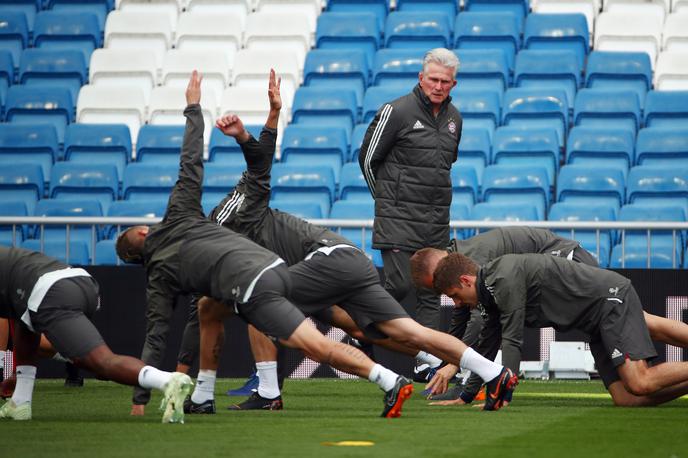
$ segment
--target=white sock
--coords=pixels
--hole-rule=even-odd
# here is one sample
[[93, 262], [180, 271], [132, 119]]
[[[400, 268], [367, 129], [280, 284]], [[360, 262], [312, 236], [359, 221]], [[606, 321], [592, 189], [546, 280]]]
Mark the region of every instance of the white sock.
[[214, 400], [214, 393], [216, 378], [216, 370], [199, 370], [199, 372], [196, 385], [191, 397], [192, 403], [201, 404], [209, 400]]
[[12, 396], [12, 400], [16, 406], [26, 403], [30, 403], [32, 400], [32, 396], [37, 370], [35, 366], [21, 365], [23, 366], [17, 366], [16, 371], [16, 384], [14, 392]]
[[281, 395], [278, 382], [277, 367], [277, 361], [267, 361], [265, 362], [257, 362], [256, 367], [259, 379], [258, 394], [262, 397], [268, 399], [273, 399]]
[[503, 367], [485, 358], [469, 346], [463, 354], [460, 361], [460, 365], [462, 369], [467, 369], [479, 375], [485, 382], [489, 382], [500, 374]]
[[424, 351], [419, 351], [415, 357], [418, 362], [428, 364], [431, 368], [435, 368], [441, 365], [442, 361], [435, 356]]
[[368, 379], [372, 382], [376, 383], [382, 390], [386, 392], [390, 390], [394, 387], [398, 374], [376, 363], [371, 370]]
[[154, 367], [146, 365], [141, 369], [138, 375], [138, 383], [143, 388], [150, 389], [154, 388], [163, 391], [165, 386], [170, 379], [172, 374], [169, 372], [162, 371]]

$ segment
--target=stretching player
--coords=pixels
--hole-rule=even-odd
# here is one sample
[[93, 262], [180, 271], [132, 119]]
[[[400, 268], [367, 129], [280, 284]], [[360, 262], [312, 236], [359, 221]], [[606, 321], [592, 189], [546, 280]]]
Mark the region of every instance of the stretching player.
[[[327, 229], [310, 224], [299, 218], [269, 207], [270, 191], [270, 176], [276, 141], [276, 128], [280, 109], [279, 84], [271, 70], [268, 93], [270, 100], [271, 110], [259, 142], [246, 131], [240, 119], [236, 115], [225, 116], [217, 121], [217, 127], [227, 135], [235, 137], [242, 148], [248, 168], [236, 188], [211, 212], [211, 218], [219, 224], [246, 235], [250, 239], [278, 254], [288, 262], [292, 281], [291, 300], [307, 315], [316, 315], [336, 304], [350, 316], [358, 329], [375, 341], [391, 340], [390, 346], [410, 348], [409, 354], [416, 355], [420, 349], [478, 373], [488, 384], [491, 400], [486, 406], [486, 410], [497, 410], [505, 396], [514, 389], [517, 379], [510, 371], [484, 358], [457, 339], [446, 334], [426, 328], [411, 319], [405, 311], [380, 284], [378, 273], [366, 255], [347, 239]], [[194, 391], [188, 411], [214, 412], [213, 396], [205, 381]], [[260, 390], [240, 408], [271, 408], [278, 398], [263, 396]], [[198, 304], [202, 328], [210, 327], [213, 320], [215, 333], [221, 339], [222, 323], [215, 317], [210, 318]], [[211, 355], [205, 358], [202, 353], [209, 352], [212, 347], [201, 342], [201, 369], [217, 370], [217, 360], [204, 367], [203, 360], [211, 361]], [[271, 396], [280, 395], [275, 383], [268, 390]], [[214, 372], [210, 372], [208, 377], [214, 380]]]
[[57, 351], [74, 362], [76, 366], [91, 370], [100, 378], [128, 385], [159, 389], [164, 392], [162, 422], [184, 422], [183, 402], [191, 388], [191, 380], [186, 374], [165, 372], [146, 365], [140, 360], [127, 356], [113, 354], [90, 319], [100, 305], [97, 282], [84, 269], [74, 268], [39, 253], [17, 248], [0, 247], [0, 316], [13, 319], [15, 323], [14, 348], [16, 363], [16, 386], [12, 397], [0, 409], [0, 418], [19, 420], [30, 420], [32, 416], [32, 398], [41, 333], [45, 334]]

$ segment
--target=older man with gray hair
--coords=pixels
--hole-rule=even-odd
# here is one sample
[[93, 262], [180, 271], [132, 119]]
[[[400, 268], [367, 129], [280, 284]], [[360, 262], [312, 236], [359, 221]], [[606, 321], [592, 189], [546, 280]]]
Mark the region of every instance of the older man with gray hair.
[[[410, 257], [417, 250], [424, 247], [446, 248], [449, 241], [449, 210], [452, 198], [451, 167], [456, 160], [462, 128], [462, 119], [457, 109], [451, 104], [450, 90], [457, 84], [455, 77], [460, 64], [457, 56], [449, 49], [437, 48], [425, 53], [418, 83], [411, 93], [383, 105], [368, 128], [360, 150], [359, 163], [375, 202], [375, 213], [373, 247], [382, 250], [385, 278], [385, 288], [398, 300], [404, 299], [413, 287], [410, 275]], [[438, 295], [430, 290], [417, 289], [416, 319], [420, 324], [435, 329], [439, 327], [440, 300]]]

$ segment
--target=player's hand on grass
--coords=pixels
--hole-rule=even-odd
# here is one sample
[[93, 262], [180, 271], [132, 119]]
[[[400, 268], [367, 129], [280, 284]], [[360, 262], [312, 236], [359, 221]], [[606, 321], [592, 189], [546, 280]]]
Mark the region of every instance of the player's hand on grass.
[[243, 143], [249, 139], [249, 135], [244, 126], [240, 118], [237, 115], [231, 114], [220, 117], [216, 122], [216, 127], [222, 131], [225, 135], [234, 137], [239, 143]]
[[431, 380], [426, 386], [426, 390], [429, 392], [428, 397], [437, 394], [441, 394], [447, 391], [449, 383], [458, 371], [458, 367], [452, 364], [448, 364], [437, 371]]
[[454, 406], [467, 405], [466, 402], [461, 399], [458, 399], [454, 400], [450, 400], [434, 401], [429, 403], [429, 405], [434, 406]]
[[133, 404], [131, 408], [130, 416], [144, 416], [145, 412], [145, 405], [141, 405]]
[[202, 76], [194, 69], [185, 92], [187, 105], [199, 104], [201, 99], [201, 86]]
[[268, 94], [270, 105], [271, 110], [278, 111], [282, 108], [282, 102], [280, 93], [281, 77], [277, 78], [274, 69], [270, 70], [268, 89]]

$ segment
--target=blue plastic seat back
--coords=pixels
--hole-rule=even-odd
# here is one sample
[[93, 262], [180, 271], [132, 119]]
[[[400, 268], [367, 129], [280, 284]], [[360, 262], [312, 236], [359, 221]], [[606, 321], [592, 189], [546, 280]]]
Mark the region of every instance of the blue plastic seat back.
[[472, 206], [478, 201], [478, 180], [476, 170], [471, 167], [462, 167], [455, 164], [451, 169], [452, 193], [452, 203], [462, 203], [470, 208]]
[[[556, 202], [550, 207], [548, 221], [586, 222], [611, 221], [616, 221], [616, 207], [608, 204], [590, 205], [582, 203]], [[561, 236], [577, 241], [596, 258], [602, 267], [608, 266], [610, 250], [617, 237], [616, 232], [612, 230], [580, 229], [575, 230], [569, 229], [558, 229], [553, 231]]]
[[456, 0], [397, 0], [396, 7], [396, 11], [409, 12], [441, 12], [453, 20], [457, 13], [458, 6]]
[[51, 124], [55, 127], [59, 144], [64, 143], [64, 134], [67, 124], [74, 121], [74, 107], [69, 90], [63, 87], [30, 87], [18, 85], [13, 85], [8, 91], [6, 107], [6, 121], [17, 124]]
[[[245, 165], [246, 163], [240, 146], [233, 137], [224, 135], [219, 129], [212, 129], [208, 147], [209, 157], [209, 162], [224, 163], [235, 165]], [[245, 127], [250, 134], [259, 139], [263, 126], [259, 125], [247, 125]]]
[[467, 12], [459, 13], [456, 19], [454, 32], [456, 48], [464, 49], [468, 48], [483, 49], [498, 48], [504, 51], [510, 70], [514, 69], [514, 57], [516, 52], [521, 46], [521, 37], [522, 24], [519, 20], [517, 15], [511, 12]]
[[482, 186], [482, 178], [485, 167], [490, 163], [491, 151], [491, 146], [490, 135], [486, 129], [476, 128], [464, 128], [461, 137], [458, 156], [455, 166], [473, 168], [476, 172], [478, 187]]
[[63, 240], [45, 240], [41, 245], [41, 241], [36, 239], [28, 239], [21, 244], [22, 248], [33, 251], [42, 252], [47, 256], [54, 258], [64, 263], [77, 266], [90, 264], [89, 245], [86, 241], [80, 240], [72, 240], [69, 245], [69, 252], [67, 252], [67, 243]]
[[[104, 215], [99, 201], [95, 199], [72, 200], [52, 199], [43, 199], [38, 202], [34, 211], [34, 216], [59, 217], [99, 217]], [[86, 243], [90, 254], [92, 242], [97, 241], [100, 237], [100, 229], [96, 226], [72, 225], [37, 225], [34, 229], [34, 238], [39, 239], [43, 237], [44, 241], [58, 241], [64, 244], [68, 236], [70, 241], [82, 241]], [[69, 234], [66, 232], [69, 227]]]
[[246, 168], [241, 165], [211, 164], [206, 164], [204, 174], [203, 187], [205, 191], [216, 191], [223, 192], [225, 195], [230, 193], [241, 179], [242, 175]]
[[674, 167], [670, 168], [659, 166], [640, 165], [632, 168], [629, 173], [628, 182], [628, 203], [645, 203], [656, 206], [678, 206], [684, 208], [688, 216], [688, 167]]
[[59, 149], [59, 144], [55, 127], [48, 124], [20, 124], [0, 123], [0, 164], [12, 164], [26, 162], [40, 165], [45, 180], [49, 178], [53, 163], [57, 160]]
[[550, 88], [539, 90], [535, 88], [513, 88], [506, 91], [502, 111], [503, 125], [530, 128], [553, 128], [557, 130], [559, 145], [563, 146], [568, 126], [568, 107], [566, 94], [563, 90]]
[[646, 247], [640, 246], [625, 246], [623, 250], [621, 244], [616, 244], [613, 249], [611, 257], [610, 268], [617, 269], [621, 268], [638, 269], [644, 269], [648, 268], [659, 269], [664, 269], [679, 268], [681, 264], [679, 260], [674, 257], [673, 250], [669, 247], [659, 247], [652, 249], [648, 258]]
[[583, 203], [592, 205], [605, 204], [612, 205], [617, 213], [625, 199], [625, 180], [623, 172], [618, 169], [612, 168], [589, 167], [582, 165], [566, 165], [561, 168], [557, 184], [557, 201], [562, 202]]
[[663, 165], [669, 167], [688, 167], [688, 125], [682, 130], [678, 130], [674, 128], [658, 127], [653, 127], [642, 129], [638, 132], [636, 151], [636, 164], [641, 165]]
[[548, 182], [553, 183], [558, 170], [559, 160], [559, 145], [556, 129], [524, 129], [505, 126], [496, 129], [492, 147], [492, 162], [496, 164], [505, 164], [526, 166], [530, 165], [543, 167], [547, 170]]
[[[648, 242], [651, 250], [657, 249], [661, 247], [673, 247], [676, 251], [679, 262], [681, 258], [685, 244], [685, 234], [679, 230], [674, 231], [670, 230], [651, 230], [649, 236], [647, 230], [625, 230], [623, 240], [626, 246], [638, 246], [648, 248]], [[627, 204], [620, 210], [619, 217], [619, 221], [634, 221], [653, 222], [657, 221], [680, 222], [685, 222], [686, 218], [685, 209], [677, 206], [673, 207], [669, 206], [657, 207], [647, 204]]]
[[460, 80], [458, 87], [462, 90], [483, 90], [496, 91], [501, 95], [508, 86], [510, 80], [509, 75], [509, 67], [507, 57], [503, 49], [493, 48], [495, 49], [459, 49], [455, 50], [460, 62], [459, 76]]
[[[22, 241], [26, 235], [27, 231], [25, 225], [0, 225], [0, 245], [13, 246]], [[28, 212], [27, 207], [25, 202], [21, 200], [5, 200], [2, 189], [0, 189], [0, 215], [5, 216], [27, 216]]]
[[637, 94], [641, 108], [643, 109], [647, 92], [652, 87], [652, 67], [648, 53], [643, 52], [595, 51], [589, 54], [586, 71], [585, 87], [599, 89], [630, 90]]
[[[168, 201], [160, 199], [146, 200], [119, 200], [112, 203], [106, 213], [108, 217], [164, 217]], [[104, 228], [104, 238], [112, 239], [117, 237], [118, 231], [124, 231], [130, 226], [121, 224], [118, 229], [117, 224]]]
[[[330, 215], [330, 219], [374, 220], [374, 202], [372, 200], [365, 201], [339, 200], [334, 203]], [[339, 233], [359, 247], [363, 249], [366, 254], [376, 266], [382, 267], [382, 260], [380, 251], [372, 248], [372, 228], [346, 228], [332, 227], [331, 229]]]
[[304, 125], [290, 125], [284, 131], [281, 146], [282, 160], [287, 161], [292, 155], [308, 155], [314, 157], [320, 155], [336, 155], [342, 162], [347, 154], [348, 146], [346, 132], [345, 128], [335, 127], [319, 127]]
[[75, 49], [83, 52], [84, 62], [89, 62], [94, 49], [102, 46], [102, 34], [96, 14], [89, 12], [76, 12], [42, 11], [36, 17], [34, 32], [34, 46], [38, 48], [63, 49]]
[[76, 105], [77, 96], [81, 87], [87, 80], [86, 64], [82, 53], [76, 50], [59, 50], [30, 48], [22, 52], [19, 71], [19, 83], [30, 86], [67, 87], [72, 97], [72, 105]]
[[688, 91], [653, 91], [648, 92], [646, 100], [645, 112], [645, 127], [666, 127], [684, 129], [688, 122]]
[[538, 219], [544, 219], [550, 199], [550, 186], [547, 176], [547, 171], [541, 167], [529, 167], [502, 165], [491, 165], [485, 169], [483, 177], [483, 202], [510, 203], [516, 205], [534, 205], [537, 210]]
[[351, 12], [356, 13], [365, 13], [374, 15], [379, 30], [383, 30], [385, 21], [390, 9], [389, 0], [329, 0], [326, 7], [328, 12], [347, 13]]
[[5, 0], [0, 3], [0, 11], [5, 11], [24, 15], [28, 29], [30, 35], [35, 27], [35, 19], [37, 12], [43, 9], [43, 0]]
[[149, 199], [154, 198], [167, 200], [172, 189], [178, 178], [179, 167], [165, 164], [161, 165], [151, 164], [131, 163], [125, 168], [123, 183], [123, 198], [128, 200]]
[[15, 72], [12, 55], [10, 51], [2, 48], [0, 44], [0, 116], [2, 116], [4, 112], [4, 107], [9, 87], [14, 83], [15, 76]]
[[178, 164], [185, 128], [183, 125], [152, 125], [148, 124], [142, 126], [139, 131], [136, 146], [137, 153], [136, 156], [137, 162], [157, 164]]
[[67, 126], [64, 145], [65, 159], [70, 162], [97, 164], [111, 164], [116, 166], [118, 174], [118, 181], [122, 181], [125, 167], [132, 156], [132, 145], [130, 132], [127, 124], [85, 124], [75, 123]]
[[571, 129], [567, 143], [566, 158], [566, 163], [593, 166], [598, 165], [602, 167], [616, 167], [623, 170], [625, 177], [633, 162], [635, 143], [634, 135], [630, 131], [611, 128], [576, 126]]
[[350, 152], [347, 160], [350, 161], [357, 162], [364, 137], [369, 125], [370, 124], [365, 123], [357, 124], [354, 128], [352, 135]]
[[526, 18], [524, 32], [524, 49], [570, 50], [575, 53], [577, 65], [582, 68], [589, 51], [589, 45], [590, 39], [587, 21], [585, 15], [578, 13], [560, 14], [531, 14]]
[[114, 240], [102, 240], [96, 243], [94, 257], [94, 265], [115, 265], [124, 264], [119, 259], [116, 253], [116, 247], [115, 249], [116, 241]]
[[[334, 199], [335, 186], [334, 173], [330, 167], [316, 166], [294, 166], [287, 164], [275, 164], [272, 171], [271, 183], [272, 191], [272, 201], [277, 202], [281, 200], [303, 200], [316, 201], [320, 203], [323, 215], [329, 214], [330, 207]], [[274, 203], [273, 207], [280, 207]]]
[[366, 91], [363, 102], [362, 118], [361, 119], [366, 126], [373, 120], [376, 114], [383, 105], [409, 93], [412, 87], [408, 87], [401, 85], [385, 85], [381, 86], [372, 86]]
[[358, 107], [362, 106], [364, 93], [369, 83], [370, 68], [364, 50], [314, 49], [307, 54], [304, 66], [304, 86], [322, 86], [334, 89], [346, 88], [353, 89], [356, 93]]
[[372, 199], [369, 189], [359, 165], [358, 162], [351, 162], [344, 165], [341, 170], [339, 190], [338, 198], [346, 200], [369, 201]]
[[383, 49], [376, 52], [373, 67], [373, 84], [377, 86], [382, 85], [388, 86], [393, 85], [402, 86], [409, 92], [418, 81], [418, 74], [422, 70], [424, 51], [412, 49]]
[[117, 171], [115, 166], [111, 164], [94, 164], [59, 162], [52, 168], [50, 183], [50, 197], [56, 199], [95, 199], [99, 201], [102, 209], [106, 212], [112, 202], [118, 198], [119, 190]]
[[95, 14], [98, 20], [99, 29], [104, 31], [106, 15], [115, 7], [113, 0], [50, 0], [46, 2], [48, 7], [47, 9], [63, 13], [75, 13], [87, 12]]
[[312, 87], [301, 87], [296, 92], [292, 108], [292, 121], [297, 124], [308, 123], [312, 125], [327, 126], [341, 126], [347, 129], [347, 139], [349, 139], [354, 125], [358, 120], [356, 96], [353, 90], [343, 90], [335, 92], [328, 88]]
[[452, 102], [459, 110], [462, 116], [463, 122], [463, 129], [478, 127], [487, 128], [492, 134], [496, 127], [500, 124], [501, 116], [501, 101], [502, 95], [499, 90], [477, 89], [465, 89], [462, 85], [458, 85], [455, 89], [451, 91]]
[[0, 49], [9, 51], [12, 56], [14, 66], [18, 67], [22, 50], [29, 46], [29, 30], [26, 15], [20, 11], [0, 7]]
[[285, 213], [288, 213], [294, 216], [304, 219], [323, 219], [321, 204], [315, 202], [281, 200], [275, 209]]
[[484, 12], [490, 14], [509, 12], [514, 14], [519, 24], [522, 24], [524, 17], [528, 14], [529, 8], [529, 4], [527, 0], [467, 0], [464, 5], [464, 9], [469, 12]]
[[565, 90], [567, 98], [567, 103], [569, 107], [573, 106], [577, 90], [580, 85], [581, 65], [578, 61], [575, 53], [569, 50], [537, 50], [523, 50], [517, 54], [514, 78], [514, 86], [519, 87], [532, 87], [537, 89], [550, 88]]
[[[412, 12], [400, 12], [396, 11], [389, 14], [386, 21], [384, 35], [386, 48], [410, 48], [426, 50], [441, 47], [449, 47], [451, 38], [450, 18], [446, 14], [436, 11]], [[453, 26], [454, 15], [451, 20]]]
[[37, 164], [17, 163], [11, 165], [0, 167], [0, 200], [7, 201], [11, 200], [24, 202], [29, 212], [32, 214], [36, 203], [44, 194], [44, 179], [41, 167]]
[[324, 12], [318, 17], [316, 33], [316, 47], [320, 49], [328, 49], [347, 50], [356, 49], [364, 52], [369, 68], [373, 66], [373, 58], [375, 53], [381, 45], [381, 32], [383, 24], [379, 23], [376, 16], [369, 12], [351, 12], [347, 13], [333, 12]]
[[598, 127], [605, 127], [630, 130], [635, 135], [639, 127], [641, 119], [641, 114], [639, 101], [635, 92], [625, 90], [581, 89], [577, 94], [574, 107], [574, 124]]
[[483, 221], [535, 221], [540, 220], [537, 211], [536, 205], [521, 204], [517, 205], [506, 202], [499, 203], [493, 202], [483, 202], [475, 205], [472, 209], [470, 215], [470, 220]]

